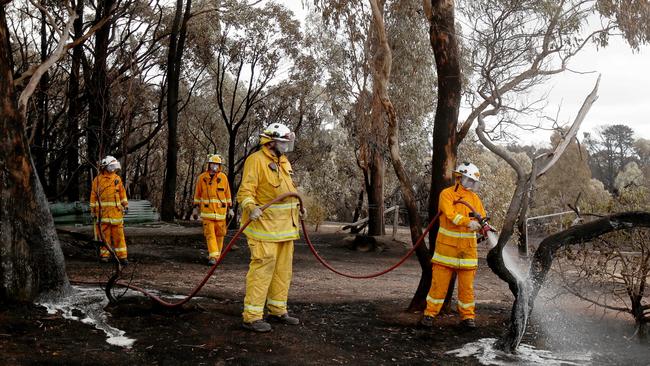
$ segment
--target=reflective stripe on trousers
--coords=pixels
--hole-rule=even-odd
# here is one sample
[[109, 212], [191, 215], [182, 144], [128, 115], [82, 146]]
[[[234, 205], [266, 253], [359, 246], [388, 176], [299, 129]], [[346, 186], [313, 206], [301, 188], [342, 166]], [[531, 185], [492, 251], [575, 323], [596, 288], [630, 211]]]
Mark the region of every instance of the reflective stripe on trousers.
[[266, 242], [248, 239], [248, 243], [251, 254], [251, 259], [248, 273], [246, 277], [246, 293], [244, 301], [243, 321], [249, 323], [263, 318], [263, 313], [265, 304], [270, 315], [281, 315], [287, 312], [287, 298], [292, 275], [292, 265], [294, 245], [293, 241], [277, 242]]
[[[95, 235], [98, 240], [101, 240], [96, 228], [101, 225], [101, 230], [104, 242], [111, 246], [115, 252], [118, 258], [124, 259], [128, 256], [123, 227], [123, 225], [115, 225], [104, 223], [98, 225], [94, 225]], [[110, 251], [102, 246], [100, 249], [100, 256], [104, 258], [110, 257]]]
[[224, 237], [227, 233], [226, 222], [225, 220], [203, 220], [202, 224], [203, 226], [203, 230], [207, 245], [208, 253], [208, 259], [212, 258], [216, 259], [220, 257], [222, 249], [223, 249]]
[[434, 263], [432, 269], [432, 284], [427, 297], [427, 306], [424, 315], [429, 316], [436, 316], [440, 311], [444, 302], [453, 272], [457, 272], [458, 284], [458, 311], [462, 320], [475, 317], [475, 305], [474, 298], [473, 283], [476, 271], [475, 269], [455, 269]]

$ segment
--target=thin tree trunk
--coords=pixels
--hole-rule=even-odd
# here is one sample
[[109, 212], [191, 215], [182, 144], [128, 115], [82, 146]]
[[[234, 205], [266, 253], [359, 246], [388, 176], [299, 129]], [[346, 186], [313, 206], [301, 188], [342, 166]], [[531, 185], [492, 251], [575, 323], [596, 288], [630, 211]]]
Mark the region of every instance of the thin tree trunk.
[[186, 25], [189, 20], [192, 0], [187, 0], [185, 10], [183, 8], [183, 0], [177, 0], [175, 16], [170, 36], [170, 41], [168, 55], [168, 79], [167, 102], [167, 117], [168, 135], [167, 146], [166, 173], [164, 182], [161, 206], [161, 219], [164, 221], [173, 221], [176, 215], [176, 198], [178, 150], [179, 148], [178, 139], [178, 113], [179, 91], [180, 74], [182, 67], [182, 60], [184, 48], [184, 44], [187, 30]]
[[[100, 160], [102, 156], [109, 153], [106, 149], [106, 144], [108, 140], [107, 131], [110, 131], [112, 122], [110, 108], [110, 98], [109, 87], [107, 77], [107, 61], [112, 21], [109, 20], [105, 25], [97, 30], [95, 36], [95, 47], [94, 52], [95, 60], [88, 89], [89, 97], [89, 109], [87, 133], [88, 147], [88, 159], [92, 164], [96, 164]], [[95, 22], [99, 22], [111, 12], [115, 4], [115, 0], [101, 0], [97, 5]]]
[[370, 155], [370, 161], [368, 165], [369, 175], [369, 186], [367, 187], [368, 199], [368, 212], [369, 216], [368, 227], [368, 236], [375, 236], [384, 235], [385, 231], [384, 204], [383, 182], [384, 178], [384, 159], [381, 152], [378, 148], [371, 148]]
[[[80, 199], [79, 160], [79, 122], [82, 109], [83, 108], [80, 102], [80, 70], [81, 60], [83, 56], [83, 47], [73, 47], [72, 54], [70, 77], [68, 83], [68, 99], [67, 128], [66, 126], [67, 135], [66, 154], [67, 186], [65, 192], [68, 201], [77, 201]], [[84, 0], [77, 0], [75, 12], [79, 15], [74, 22], [74, 39], [77, 40], [83, 36], [83, 22]]]
[[[399, 146], [399, 129], [396, 112], [387, 92], [392, 64], [392, 51], [388, 42], [382, 11], [384, 5], [376, 0], [370, 0], [377, 36], [378, 44], [375, 50], [373, 76], [373, 116], [377, 107], [381, 107], [386, 114], [388, 122], [388, 141], [392, 164], [399, 181], [403, 200], [406, 206], [412, 244], [415, 245], [422, 233], [422, 227], [419, 216], [417, 203], [411, 180], [401, 160]], [[431, 258], [425, 246], [420, 246], [416, 251], [417, 256], [423, 272], [430, 271], [431, 266], [430, 262]], [[421, 283], [415, 293], [420, 297], [422, 292], [425, 298], [429, 288]], [[418, 308], [419, 304], [411, 302], [409, 309]], [[379, 99], [379, 104], [374, 102]]]
[[24, 130], [24, 115], [19, 111], [14, 94], [13, 75], [13, 64], [4, 6], [0, 6], [0, 251], [2, 255], [0, 259], [0, 301], [32, 301], [40, 296], [57, 297], [63, 295], [71, 289], [66, 275], [63, 256], [45, 195], [35, 171]]
[[367, 152], [368, 184], [367, 188], [368, 202], [368, 236], [385, 235], [385, 222], [384, 213], [385, 209], [384, 186], [385, 164], [382, 149], [385, 143], [384, 108], [380, 89], [384, 88], [390, 74], [391, 60], [390, 47], [382, 45], [386, 37], [383, 27], [383, 11], [385, 0], [371, 0], [376, 25], [380, 20], [381, 24], [370, 30], [371, 36], [371, 48], [374, 54], [373, 85], [370, 120], [370, 131], [368, 131]]
[[[36, 170], [47, 196], [52, 198], [56, 193], [56, 189], [52, 187], [52, 182], [47, 179], [46, 171], [48, 142], [46, 132], [49, 122], [49, 118], [48, 97], [49, 73], [45, 71], [39, 82], [37, 90], [35, 94], [36, 110], [34, 114], [35, 121], [31, 136], [33, 136], [31, 149], [33, 153]], [[40, 10], [41, 17], [40, 40], [41, 44], [40, 51], [40, 62], [46, 62], [48, 55], [47, 22], [46, 16], [44, 11]]]

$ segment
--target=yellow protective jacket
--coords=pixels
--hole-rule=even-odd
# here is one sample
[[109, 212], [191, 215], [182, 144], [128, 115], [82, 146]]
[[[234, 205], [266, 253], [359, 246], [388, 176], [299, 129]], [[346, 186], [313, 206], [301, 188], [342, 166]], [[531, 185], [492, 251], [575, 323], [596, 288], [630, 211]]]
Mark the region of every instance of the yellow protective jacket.
[[475, 193], [466, 189], [461, 184], [457, 184], [443, 190], [440, 195], [439, 200], [439, 209], [441, 212], [439, 230], [437, 234], [435, 252], [431, 262], [452, 268], [471, 269], [478, 267], [477, 242], [477, 236], [476, 232], [472, 232], [467, 226], [471, 219], [469, 215], [471, 211], [468, 207], [460, 203], [454, 204], [455, 201], [462, 200], [468, 203], [483, 217], [485, 217], [485, 212], [481, 201]]
[[103, 172], [93, 179], [91, 190], [90, 201], [90, 206], [92, 214], [96, 216], [103, 223], [107, 223], [115, 225], [123, 224], [123, 206], [127, 206], [128, 202], [125, 189], [121, 179], [118, 175], [114, 173]]
[[[293, 172], [290, 163], [284, 154], [279, 159], [264, 145], [261, 149], [247, 158], [244, 165], [242, 182], [236, 198], [243, 208], [242, 223], [246, 223], [251, 209], [265, 204], [284, 193], [297, 191], [291, 177]], [[249, 239], [270, 242], [279, 242], [299, 239], [298, 199], [294, 198], [288, 198], [282, 202], [274, 204], [264, 211], [261, 218], [253, 222], [243, 231]]]
[[232, 205], [231, 193], [227, 177], [223, 172], [218, 172], [212, 177], [209, 172], [205, 172], [198, 176], [195, 191], [194, 200], [194, 204], [200, 206], [200, 214], [202, 219], [217, 220], [226, 220], [227, 211]]

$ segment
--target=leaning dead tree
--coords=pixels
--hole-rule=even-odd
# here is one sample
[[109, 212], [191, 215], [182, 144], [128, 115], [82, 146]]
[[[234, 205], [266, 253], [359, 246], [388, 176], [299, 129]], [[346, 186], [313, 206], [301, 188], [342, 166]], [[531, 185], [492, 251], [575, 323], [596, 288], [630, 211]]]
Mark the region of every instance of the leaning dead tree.
[[[562, 248], [572, 245], [590, 241], [611, 232], [641, 227], [646, 228], [650, 227], [650, 212], [632, 211], [613, 214], [584, 224], [572, 226], [568, 229], [546, 237], [540, 244], [533, 257], [529, 273], [528, 285], [530, 286], [530, 294], [527, 305], [529, 315], [532, 311], [535, 300], [544, 282], [558, 251]], [[641, 326], [650, 321], [650, 304], [643, 305], [639, 302], [636, 307], [633, 303], [631, 311]], [[517, 306], [521, 306], [526, 304], [513, 304], [513, 308]], [[642, 281], [641, 286], [645, 285], [645, 277]], [[643, 292], [641, 288], [641, 297]]]
[[[487, 256], [488, 265], [494, 273], [507, 283], [516, 300], [520, 297], [527, 298], [527, 287], [526, 279], [517, 277], [507, 266], [504, 260], [503, 251], [506, 245], [514, 233], [514, 229], [518, 220], [526, 215], [529, 192], [533, 189], [535, 182], [555, 164], [565, 150], [569, 143], [575, 136], [582, 122], [596, 99], [600, 78], [599, 78], [590, 94], [586, 98], [580, 110], [573, 123], [553, 151], [538, 156], [533, 159], [531, 171], [527, 172], [524, 169], [508, 151], [492, 142], [486, 135], [484, 118], [496, 114], [500, 107], [495, 103], [495, 107], [478, 115], [478, 125], [476, 132], [481, 142], [491, 151], [503, 159], [515, 170], [517, 177], [516, 186], [496, 246], [490, 250]], [[501, 343], [502, 349], [509, 351], [514, 351], [520, 342], [526, 327], [528, 312], [524, 307], [514, 307], [510, 318], [514, 322], [509, 328], [516, 330], [516, 334], [505, 336], [509, 341]]]
[[[561, 248], [591, 240], [608, 233], [638, 227], [650, 227], [650, 212], [623, 212], [604, 217], [587, 223], [574, 226], [545, 238], [540, 244], [533, 257], [528, 277], [524, 282], [516, 283], [517, 292], [511, 313], [510, 324], [508, 331], [499, 341], [500, 348], [511, 353], [517, 348], [525, 331], [526, 323], [523, 319], [527, 319], [532, 312], [535, 300], [544, 282], [554, 260], [556, 252]], [[650, 305], [646, 305], [637, 310], [648, 314], [650, 319]]]

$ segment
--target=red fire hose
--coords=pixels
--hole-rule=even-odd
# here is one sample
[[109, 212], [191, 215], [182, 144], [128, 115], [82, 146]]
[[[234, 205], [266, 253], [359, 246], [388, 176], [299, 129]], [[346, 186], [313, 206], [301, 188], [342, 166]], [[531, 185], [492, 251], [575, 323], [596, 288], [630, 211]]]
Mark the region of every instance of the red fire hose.
[[[222, 251], [221, 255], [205, 276], [195, 288], [183, 299], [177, 302], [168, 302], [140, 287], [120, 281], [114, 282], [114, 285], [123, 287], [140, 292], [163, 306], [172, 308], [181, 306], [186, 303], [196, 295], [207, 282], [243, 231], [251, 222], [249, 219], [245, 224], [241, 226]], [[318, 253], [310, 239], [305, 226], [304, 220], [300, 219], [305, 239], [312, 253], [321, 264], [331, 271], [342, 276], [355, 279], [366, 279], [378, 277], [395, 269], [406, 261], [424, 241], [424, 239], [441, 213], [439, 212], [432, 220], [414, 245], [397, 263], [386, 269], [376, 273], [365, 275], [357, 275], [344, 273], [334, 268], [322, 257]], [[294, 197], [298, 199], [302, 206], [302, 197], [297, 193], [290, 192], [280, 195], [268, 203], [259, 208], [263, 211], [271, 205], [284, 200], [289, 197]]]

